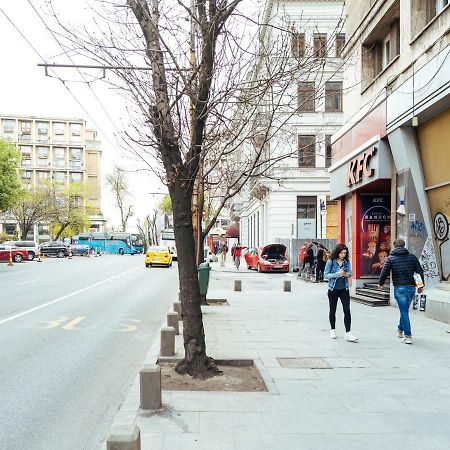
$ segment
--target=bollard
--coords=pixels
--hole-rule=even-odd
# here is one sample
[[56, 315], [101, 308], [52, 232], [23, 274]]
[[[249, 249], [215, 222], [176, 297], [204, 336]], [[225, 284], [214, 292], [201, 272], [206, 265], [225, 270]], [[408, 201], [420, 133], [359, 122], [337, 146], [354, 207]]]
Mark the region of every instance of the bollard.
[[107, 450], [140, 450], [141, 448], [140, 430], [137, 426], [129, 427], [122, 426], [120, 427], [115, 427], [112, 431], [107, 440]]
[[154, 364], [156, 365], [144, 365], [140, 372], [140, 408], [143, 409], [156, 410], [161, 409], [162, 405], [161, 394], [161, 366]]
[[173, 303], [173, 310], [178, 313], [179, 317], [179, 320], [182, 320], [182, 305], [180, 301], [178, 301]]
[[284, 291], [287, 292], [291, 292], [291, 281], [289, 280], [285, 280], [284, 283]]
[[41, 253], [39, 253], [38, 256], [37, 262], [42, 262]]
[[12, 254], [12, 250], [10, 249], [9, 253], [9, 257], [8, 266], [13, 266], [14, 264], [13, 265]]
[[234, 283], [234, 291], [241, 291], [242, 289], [242, 284], [241, 280], [235, 280]]
[[167, 313], [167, 326], [169, 327], [173, 327], [175, 330], [175, 334], [178, 335], [179, 335], [179, 317], [178, 313], [174, 311], [171, 311]]
[[163, 327], [161, 330], [160, 354], [160, 356], [173, 356], [175, 353], [175, 329], [172, 327]]

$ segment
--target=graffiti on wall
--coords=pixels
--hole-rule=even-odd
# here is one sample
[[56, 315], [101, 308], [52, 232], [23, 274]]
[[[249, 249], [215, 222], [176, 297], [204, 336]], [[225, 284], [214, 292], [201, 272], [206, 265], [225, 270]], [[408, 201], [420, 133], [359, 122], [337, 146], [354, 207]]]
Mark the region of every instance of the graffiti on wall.
[[442, 277], [445, 281], [450, 279], [450, 250], [449, 229], [449, 225], [447, 217], [443, 212], [439, 212], [435, 215], [434, 222], [434, 230], [437, 241], [439, 241], [438, 249], [441, 263], [441, 267]]
[[423, 249], [419, 259], [424, 272], [425, 280], [427, 284], [434, 281], [439, 281], [439, 273], [436, 255], [432, 239], [429, 236], [426, 241]]
[[424, 223], [420, 220], [415, 220], [410, 222], [410, 235], [413, 237], [424, 237], [426, 234], [426, 228]]

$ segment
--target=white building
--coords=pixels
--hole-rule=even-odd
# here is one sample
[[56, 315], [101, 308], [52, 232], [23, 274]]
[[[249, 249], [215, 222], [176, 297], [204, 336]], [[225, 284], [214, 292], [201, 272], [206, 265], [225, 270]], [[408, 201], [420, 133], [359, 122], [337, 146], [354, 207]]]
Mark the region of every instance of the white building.
[[343, 125], [343, 70], [341, 52], [345, 42], [343, 31], [343, 2], [333, 0], [299, 1], [267, 1], [264, 8], [263, 17], [262, 41], [269, 46], [271, 42], [284, 42], [289, 48], [287, 71], [299, 67], [289, 87], [283, 94], [283, 106], [276, 114], [275, 120], [285, 125], [267, 142], [268, 151], [280, 155], [286, 155], [270, 171], [255, 179], [241, 195], [234, 200], [233, 212], [240, 216], [240, 240], [244, 245], [257, 246], [272, 242], [277, 238], [335, 238], [337, 224], [335, 211], [336, 205], [329, 199], [330, 183], [328, 168], [331, 164], [331, 136]]

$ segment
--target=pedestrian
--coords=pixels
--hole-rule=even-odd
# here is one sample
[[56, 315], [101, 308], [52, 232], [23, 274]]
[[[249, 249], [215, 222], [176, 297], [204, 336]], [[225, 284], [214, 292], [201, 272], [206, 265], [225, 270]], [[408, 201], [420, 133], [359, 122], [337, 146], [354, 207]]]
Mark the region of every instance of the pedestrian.
[[221, 261], [224, 262], [226, 261], [226, 256], [228, 249], [227, 245], [223, 242], [222, 241], [220, 248]]
[[213, 249], [214, 256], [215, 255], [217, 255], [219, 248], [218, 244], [216, 243], [215, 242]]
[[385, 260], [378, 282], [378, 288], [382, 289], [387, 277], [391, 274], [391, 277], [394, 288], [394, 297], [397, 302], [400, 315], [400, 319], [398, 327], [398, 337], [403, 339], [403, 343], [408, 344], [412, 344], [411, 326], [409, 316], [409, 307], [415, 295], [416, 285], [414, 273], [420, 275], [422, 282], [422, 286], [417, 288], [419, 294], [423, 292], [425, 282], [424, 277], [424, 273], [417, 257], [405, 248], [405, 241], [402, 239], [396, 239], [393, 243], [393, 249]]
[[240, 264], [240, 260], [242, 251], [242, 248], [240, 244], [238, 243], [235, 248], [234, 250], [233, 257], [234, 263], [237, 269], [239, 269]]
[[316, 283], [322, 281], [323, 281], [324, 274], [324, 270], [326, 262], [324, 257], [325, 255], [325, 250], [322, 244], [318, 243], [317, 259], [315, 276], [315, 281]]
[[308, 243], [307, 246], [305, 255], [304, 260], [304, 266], [307, 267], [306, 265], [309, 264], [310, 269], [313, 267], [314, 263], [314, 252], [312, 247], [312, 243]]
[[349, 342], [357, 342], [358, 338], [351, 333], [351, 314], [350, 309], [349, 280], [352, 276], [352, 270], [349, 258], [349, 252], [347, 246], [343, 244], [338, 244], [332, 251], [329, 259], [326, 263], [324, 273], [324, 277], [328, 282], [329, 316], [330, 328], [330, 336], [333, 340], [337, 338], [335, 327], [336, 315], [336, 311], [339, 298], [342, 304], [344, 314], [345, 336], [345, 340]]

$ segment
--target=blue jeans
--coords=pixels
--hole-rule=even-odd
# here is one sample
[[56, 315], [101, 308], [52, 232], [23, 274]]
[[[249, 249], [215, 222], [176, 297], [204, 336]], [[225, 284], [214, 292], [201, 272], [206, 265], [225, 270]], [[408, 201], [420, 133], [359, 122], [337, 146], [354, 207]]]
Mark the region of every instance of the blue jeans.
[[412, 301], [414, 297], [416, 288], [413, 286], [394, 286], [394, 298], [396, 299], [400, 313], [400, 319], [398, 327], [398, 330], [404, 332], [405, 336], [411, 336], [411, 328], [409, 316], [409, 308]]

